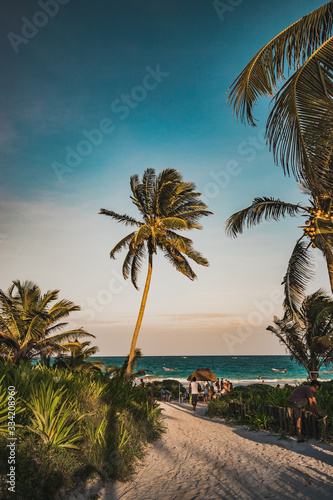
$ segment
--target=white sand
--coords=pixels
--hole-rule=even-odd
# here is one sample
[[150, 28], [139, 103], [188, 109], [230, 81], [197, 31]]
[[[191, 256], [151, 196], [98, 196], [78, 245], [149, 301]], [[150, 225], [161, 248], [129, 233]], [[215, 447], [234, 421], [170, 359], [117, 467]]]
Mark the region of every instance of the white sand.
[[223, 420], [205, 417], [206, 405], [199, 404], [195, 413], [189, 404], [161, 403], [165, 420], [168, 430], [161, 439], [149, 445], [147, 455], [132, 481], [126, 483], [96, 484], [80, 494], [71, 496], [71, 500], [91, 498], [91, 494], [98, 493], [101, 500], [179, 500], [252, 499], [320, 499], [333, 498], [333, 447], [313, 440], [303, 444], [298, 444], [295, 439], [283, 440], [266, 432], [253, 432], [245, 430], [242, 426], [226, 425]]

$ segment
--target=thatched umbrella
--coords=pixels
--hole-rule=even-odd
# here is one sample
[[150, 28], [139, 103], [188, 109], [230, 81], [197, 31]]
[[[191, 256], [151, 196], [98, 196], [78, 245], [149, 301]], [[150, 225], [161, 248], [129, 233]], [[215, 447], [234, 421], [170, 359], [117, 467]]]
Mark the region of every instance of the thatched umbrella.
[[187, 379], [187, 380], [192, 382], [194, 376], [195, 377], [197, 381], [216, 381], [217, 379], [213, 372], [209, 369], [207, 368], [205, 369], [198, 369], [193, 372]]

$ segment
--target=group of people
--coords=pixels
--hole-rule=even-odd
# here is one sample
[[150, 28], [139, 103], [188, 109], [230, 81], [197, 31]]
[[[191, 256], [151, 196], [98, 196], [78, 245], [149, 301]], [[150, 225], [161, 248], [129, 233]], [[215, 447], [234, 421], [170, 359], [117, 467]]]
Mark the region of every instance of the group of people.
[[196, 377], [193, 377], [192, 381], [189, 385], [188, 392], [187, 390], [185, 394], [189, 396], [193, 407], [195, 411], [198, 399], [203, 391], [203, 402], [206, 403], [213, 399], [229, 394], [232, 388], [232, 383], [229, 381], [222, 378], [220, 382], [218, 377], [215, 383], [205, 382], [203, 387], [197, 382]]

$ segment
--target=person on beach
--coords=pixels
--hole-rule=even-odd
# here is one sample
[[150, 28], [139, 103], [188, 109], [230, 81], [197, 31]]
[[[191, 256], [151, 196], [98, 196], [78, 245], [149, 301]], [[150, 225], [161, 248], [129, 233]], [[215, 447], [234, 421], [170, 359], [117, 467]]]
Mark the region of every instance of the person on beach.
[[220, 392], [220, 382], [218, 377], [215, 384], [217, 391], [218, 392]]
[[160, 391], [160, 400], [162, 401], [166, 401], [166, 391], [165, 387], [162, 387]]
[[191, 382], [189, 387], [192, 399], [192, 403], [193, 409], [195, 412], [198, 400], [199, 392], [199, 384], [196, 380], [196, 377], [193, 377], [192, 382]]
[[206, 382], [204, 389], [204, 391], [203, 402], [206, 403], [208, 402], [209, 394], [209, 387], [207, 383]]
[[325, 417], [318, 409], [317, 403], [316, 399], [314, 395], [319, 389], [321, 384], [317, 380], [313, 380], [310, 385], [300, 386], [295, 389], [291, 394], [289, 400], [289, 406], [294, 410], [294, 414], [296, 418], [296, 427], [298, 443], [305, 442], [301, 435], [301, 423], [302, 407], [308, 404], [313, 411], [317, 419], [321, 419]]

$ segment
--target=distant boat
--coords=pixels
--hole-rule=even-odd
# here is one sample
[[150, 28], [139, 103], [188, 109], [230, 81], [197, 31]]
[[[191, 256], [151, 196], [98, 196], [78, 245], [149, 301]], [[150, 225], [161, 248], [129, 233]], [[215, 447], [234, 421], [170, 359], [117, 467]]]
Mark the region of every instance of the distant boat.
[[176, 368], [172, 368], [174, 369], [170, 368], [163, 367], [163, 370], [168, 371], [178, 371], [178, 369]]
[[274, 369], [273, 367], [272, 371], [284, 373], [288, 372], [287, 371], [286, 369]]

